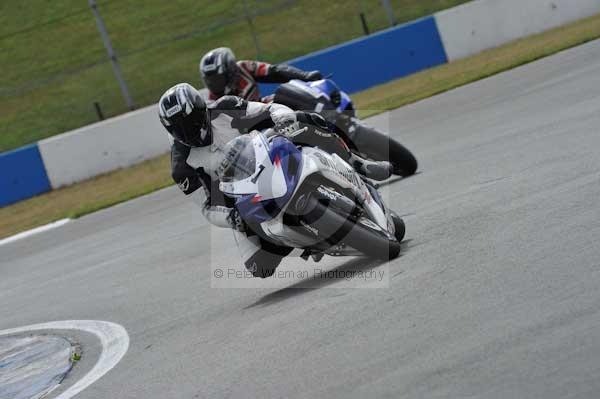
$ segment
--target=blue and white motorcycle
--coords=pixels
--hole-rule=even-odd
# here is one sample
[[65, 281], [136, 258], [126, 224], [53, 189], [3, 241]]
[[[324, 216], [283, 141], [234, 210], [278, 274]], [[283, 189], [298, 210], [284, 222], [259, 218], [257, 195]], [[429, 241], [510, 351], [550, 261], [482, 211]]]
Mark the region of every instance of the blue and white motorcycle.
[[356, 117], [355, 109], [351, 98], [337, 86], [335, 82], [329, 79], [323, 79], [318, 81], [308, 82], [296, 80], [280, 85], [271, 99], [275, 102], [285, 105], [295, 110], [316, 112], [323, 116], [326, 120], [345, 141], [352, 151], [363, 157], [378, 161], [389, 161], [393, 166], [394, 175], [409, 176], [416, 172], [418, 165], [416, 158], [409, 150], [393, 138], [374, 128], [367, 125]]
[[312, 147], [298, 147], [286, 136], [274, 135], [269, 137], [270, 131], [239, 136], [228, 143], [218, 170], [220, 191], [235, 199], [235, 207], [250, 229], [263, 238], [277, 245], [301, 249], [305, 256], [327, 254], [333, 256], [366, 256], [384, 260], [388, 260], [398, 256], [405, 229], [403, 220], [385, 205], [376, 189], [364, 181], [353, 168], [338, 156]]

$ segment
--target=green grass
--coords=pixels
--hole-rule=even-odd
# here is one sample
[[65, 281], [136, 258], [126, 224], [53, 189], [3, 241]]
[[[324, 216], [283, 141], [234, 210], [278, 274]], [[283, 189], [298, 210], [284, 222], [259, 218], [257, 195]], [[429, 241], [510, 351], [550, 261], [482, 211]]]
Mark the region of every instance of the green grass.
[[[600, 37], [600, 13], [599, 15], [556, 29], [513, 42], [468, 58], [432, 69], [358, 93], [353, 98], [362, 117], [401, 106], [489, 76]], [[165, 155], [129, 168], [109, 173], [78, 184], [50, 192], [0, 209], [0, 238], [66, 217], [77, 217], [159, 189], [171, 185], [169, 160], [169, 156]]]
[[[0, 152], [97, 121], [93, 103], [99, 102], [106, 116], [113, 116], [127, 111], [114, 77], [87, 1], [77, 0], [28, 0], [20, 2], [0, 2], [0, 64], [2, 68], [0, 80]], [[232, 47], [240, 59], [257, 57], [247, 21], [243, 19], [243, 3], [238, 0], [144, 0], [96, 0], [119, 58], [124, 75], [137, 106], [153, 104], [167, 87], [184, 80], [200, 86], [197, 64], [201, 55], [211, 48], [224, 45]], [[248, 0], [249, 8], [259, 14], [254, 20], [261, 47], [260, 58], [272, 62], [282, 61], [363, 35], [359, 13], [364, 12], [372, 32], [388, 27], [386, 16], [379, 0]], [[391, 0], [398, 22], [405, 22], [469, 0]]]

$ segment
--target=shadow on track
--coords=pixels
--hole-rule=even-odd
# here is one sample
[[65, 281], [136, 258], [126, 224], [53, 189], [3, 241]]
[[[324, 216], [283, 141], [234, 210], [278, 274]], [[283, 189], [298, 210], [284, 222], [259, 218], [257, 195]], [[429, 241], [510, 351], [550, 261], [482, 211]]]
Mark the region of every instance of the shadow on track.
[[[305, 294], [305, 293], [332, 285], [339, 281], [339, 279], [333, 278], [325, 278], [314, 275], [314, 276], [289, 286], [270, 293], [262, 297], [252, 304], [245, 307], [244, 309], [250, 309], [256, 307], [262, 307], [272, 305], [292, 297]], [[362, 257], [350, 259], [342, 265], [327, 271], [345, 273], [372, 270], [384, 265], [388, 262]], [[402, 251], [397, 259], [401, 258], [409, 247], [410, 240], [402, 241]]]

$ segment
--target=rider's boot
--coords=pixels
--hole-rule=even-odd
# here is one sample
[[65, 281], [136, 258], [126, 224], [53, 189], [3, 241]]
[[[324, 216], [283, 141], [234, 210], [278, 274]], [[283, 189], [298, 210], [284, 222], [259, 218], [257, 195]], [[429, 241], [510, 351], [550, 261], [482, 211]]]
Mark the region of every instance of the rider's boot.
[[312, 260], [316, 263], [320, 262], [320, 260], [324, 257], [324, 253], [320, 252], [316, 253], [312, 253], [311, 256]]
[[316, 252], [312, 250], [308, 249], [307, 249], [299, 256], [307, 262], [310, 257], [313, 261], [318, 263], [324, 256], [324, 253], [320, 252]]
[[388, 178], [392, 175], [393, 171], [393, 167], [391, 163], [386, 161], [371, 161], [363, 158], [353, 153], [352, 152], [349, 162], [357, 172], [366, 177], [373, 180], [380, 181], [384, 180]]

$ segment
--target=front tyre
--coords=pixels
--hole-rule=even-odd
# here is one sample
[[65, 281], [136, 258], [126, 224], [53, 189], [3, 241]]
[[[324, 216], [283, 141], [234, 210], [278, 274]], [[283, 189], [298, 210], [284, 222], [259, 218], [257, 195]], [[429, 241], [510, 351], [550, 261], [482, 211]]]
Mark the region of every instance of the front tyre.
[[342, 243], [359, 251], [370, 257], [386, 261], [393, 259], [399, 256], [401, 247], [399, 241], [385, 232], [381, 231], [374, 223], [369, 220], [362, 218], [357, 221], [339, 214], [331, 207], [329, 207], [314, 198], [310, 198], [305, 208], [308, 212], [304, 213], [303, 219], [316, 231], [323, 240], [333, 244]]
[[393, 211], [391, 216], [395, 227], [395, 236], [399, 243], [400, 242], [404, 239], [406, 230], [404, 220], [394, 212]]

